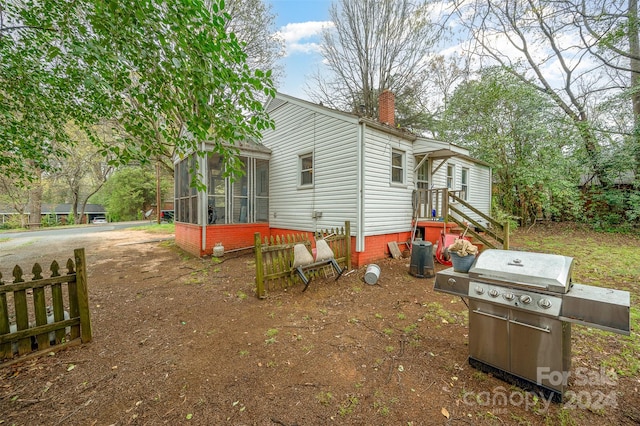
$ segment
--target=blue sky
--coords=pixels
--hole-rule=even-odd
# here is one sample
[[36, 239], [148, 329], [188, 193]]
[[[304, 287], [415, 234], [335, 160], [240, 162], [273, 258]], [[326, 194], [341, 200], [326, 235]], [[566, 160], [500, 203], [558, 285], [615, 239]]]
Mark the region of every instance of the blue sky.
[[322, 59], [319, 53], [320, 33], [322, 28], [329, 23], [329, 8], [332, 0], [264, 0], [272, 5], [272, 11], [276, 16], [276, 27], [286, 44], [286, 56], [280, 60], [284, 67], [285, 75], [277, 87], [280, 92], [305, 99], [309, 99], [304, 90], [306, 81], [309, 75], [318, 68]]

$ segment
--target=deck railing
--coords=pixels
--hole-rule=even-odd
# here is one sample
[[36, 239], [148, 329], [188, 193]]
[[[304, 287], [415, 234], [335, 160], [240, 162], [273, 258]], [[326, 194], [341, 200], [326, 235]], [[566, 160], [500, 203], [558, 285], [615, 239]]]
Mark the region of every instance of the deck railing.
[[[483, 243], [486, 247], [509, 249], [509, 222], [503, 224], [474, 207], [463, 199], [464, 191], [460, 190], [450, 190], [446, 188], [435, 188], [431, 189], [419, 189], [414, 192], [414, 221], [439, 220], [453, 222], [466, 229], [467, 233]], [[471, 211], [483, 219], [486, 223], [481, 223], [470, 216], [466, 211]]]

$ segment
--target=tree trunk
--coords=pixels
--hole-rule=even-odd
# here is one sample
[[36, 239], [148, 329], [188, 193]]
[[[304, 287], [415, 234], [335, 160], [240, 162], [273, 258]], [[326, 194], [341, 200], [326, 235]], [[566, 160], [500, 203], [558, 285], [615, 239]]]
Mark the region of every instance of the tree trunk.
[[629, 40], [630, 62], [631, 76], [630, 83], [632, 91], [632, 100], [635, 132], [634, 133], [634, 145], [636, 176], [640, 170], [640, 135], [640, 42], [640, 38], [638, 32], [638, 5], [637, 0], [629, 0], [628, 7], [629, 33]]
[[74, 225], [75, 224], [81, 223], [78, 213], [79, 195], [78, 190], [73, 190], [72, 207], [72, 213], [74, 221]]
[[630, 58], [631, 78], [631, 87], [633, 91], [632, 100], [635, 126], [638, 127], [640, 120], [640, 93], [636, 92], [640, 84], [640, 43], [638, 31], [638, 7], [637, 0], [629, 0], [628, 6], [629, 10], [629, 14], [628, 18], [629, 22], [629, 47], [631, 59]]
[[41, 222], [42, 210], [42, 194], [43, 190], [41, 176], [42, 178], [42, 172], [40, 169], [36, 169], [35, 176], [36, 174], [36, 179], [33, 183], [30, 192], [30, 204], [29, 227], [33, 227], [35, 228], [40, 227]]

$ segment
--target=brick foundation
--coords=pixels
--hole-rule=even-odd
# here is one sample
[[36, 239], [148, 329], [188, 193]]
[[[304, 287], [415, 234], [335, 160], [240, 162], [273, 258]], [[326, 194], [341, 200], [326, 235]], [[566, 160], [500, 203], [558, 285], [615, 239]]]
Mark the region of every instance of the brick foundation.
[[[262, 238], [289, 235], [293, 234], [297, 235], [303, 234], [312, 242], [315, 235], [311, 232], [280, 228], [269, 228], [268, 224], [243, 224], [213, 225], [207, 226], [207, 246], [203, 252], [201, 248], [202, 239], [201, 226], [182, 223], [176, 223], [176, 244], [186, 251], [198, 257], [212, 254], [214, 245], [219, 242], [223, 244], [225, 251], [252, 247], [254, 243], [254, 232], [260, 232]], [[365, 237], [365, 252], [352, 251], [352, 264], [354, 268], [360, 267], [390, 256], [388, 242], [396, 242], [401, 252], [408, 249], [406, 243], [410, 240], [411, 232], [401, 232], [388, 234]], [[444, 222], [419, 222], [418, 227], [423, 239], [435, 244], [444, 228]], [[447, 233], [456, 224], [447, 223]], [[355, 237], [352, 237], [351, 246], [355, 248]]]
[[182, 223], [175, 223], [176, 244], [184, 250], [199, 257], [213, 254], [213, 246], [218, 243], [222, 243], [225, 251], [247, 248], [252, 248], [254, 244], [254, 233], [259, 232], [263, 235], [269, 235], [269, 227], [267, 223], [242, 224], [214, 225], [207, 226], [206, 231], [206, 247], [202, 251], [202, 233], [201, 226], [197, 225]]

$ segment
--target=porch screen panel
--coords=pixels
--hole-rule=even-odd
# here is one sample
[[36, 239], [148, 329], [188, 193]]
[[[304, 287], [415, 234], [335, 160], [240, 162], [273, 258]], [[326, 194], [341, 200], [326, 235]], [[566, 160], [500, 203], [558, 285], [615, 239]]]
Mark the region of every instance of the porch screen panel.
[[176, 220], [180, 222], [193, 223], [197, 223], [197, 189], [191, 187], [191, 170], [195, 170], [195, 157], [190, 155], [187, 159], [183, 160], [176, 165], [177, 169], [178, 181], [176, 184], [177, 189], [176, 194], [175, 205], [179, 207], [176, 215]]
[[207, 181], [208, 193], [207, 224], [224, 224], [226, 221], [226, 202], [225, 179], [223, 175], [224, 170], [223, 161], [220, 155], [211, 153], [207, 159], [208, 177]]
[[269, 161], [257, 159], [255, 161], [255, 222], [268, 222], [269, 206]]
[[250, 182], [249, 177], [249, 159], [246, 157], [238, 157], [242, 163], [242, 176], [239, 176], [232, 185], [233, 209], [233, 223], [245, 223], [249, 222], [250, 213], [249, 196], [249, 191], [248, 182]]

